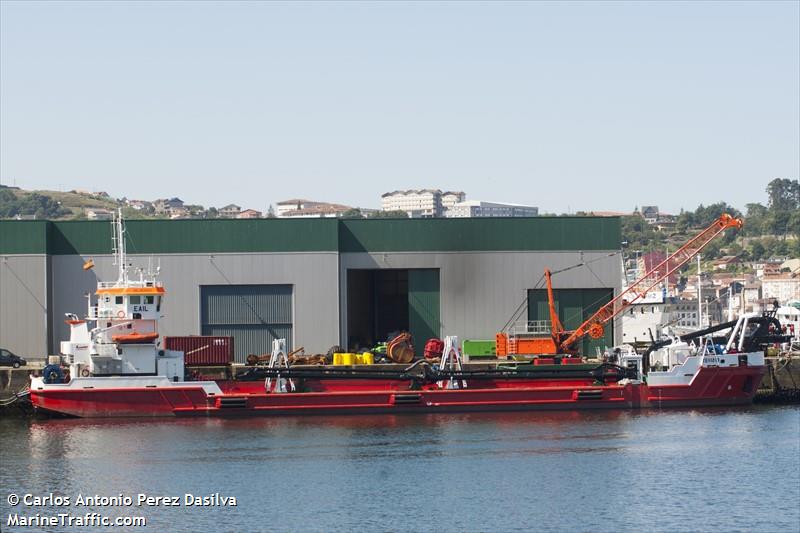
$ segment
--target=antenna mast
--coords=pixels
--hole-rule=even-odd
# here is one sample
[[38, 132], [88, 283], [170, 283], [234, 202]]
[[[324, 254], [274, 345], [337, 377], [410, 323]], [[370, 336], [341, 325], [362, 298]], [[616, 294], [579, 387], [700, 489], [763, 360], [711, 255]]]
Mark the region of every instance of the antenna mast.
[[127, 268], [125, 263], [126, 259], [125, 230], [122, 218], [121, 207], [112, 219], [112, 240], [114, 249], [115, 263], [118, 267], [118, 284], [126, 284], [128, 280], [127, 277]]

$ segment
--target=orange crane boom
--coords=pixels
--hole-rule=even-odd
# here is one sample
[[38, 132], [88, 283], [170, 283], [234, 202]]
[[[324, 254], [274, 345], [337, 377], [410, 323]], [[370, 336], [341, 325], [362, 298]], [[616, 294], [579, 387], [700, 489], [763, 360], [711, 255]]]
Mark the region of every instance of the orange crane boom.
[[[615, 317], [619, 315], [663, 280], [675, 272], [686, 263], [723, 231], [730, 228], [742, 228], [743, 221], [728, 214], [723, 214], [713, 223], [685, 244], [674, 253], [633, 283], [624, 291], [605, 305], [573, 331], [560, 343], [559, 348], [564, 353], [571, 351], [572, 345], [587, 334], [591, 337], [597, 339], [604, 335], [605, 325]], [[552, 292], [548, 282], [548, 295], [551, 307], [551, 317], [553, 313]]]
[[544, 274], [546, 281], [549, 311], [551, 324], [551, 333], [555, 347], [559, 344], [561, 335], [564, 329], [559, 319], [555, 306], [551, 279], [552, 275], [551, 271], [549, 269], [545, 269]]

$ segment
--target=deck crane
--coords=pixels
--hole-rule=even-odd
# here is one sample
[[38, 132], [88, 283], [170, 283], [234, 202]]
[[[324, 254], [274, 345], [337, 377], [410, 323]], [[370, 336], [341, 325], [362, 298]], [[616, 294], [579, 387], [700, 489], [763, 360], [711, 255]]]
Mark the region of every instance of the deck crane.
[[710, 225], [657, 265], [631, 284], [617, 296], [603, 306], [574, 330], [566, 332], [558, 319], [553, 296], [550, 270], [545, 270], [550, 318], [550, 334], [541, 335], [542, 331], [530, 331], [529, 326], [523, 331], [497, 334], [497, 356], [516, 354], [574, 354], [578, 351], [574, 346], [578, 341], [587, 335], [594, 339], [604, 336], [606, 324], [622, 313], [665, 279], [677, 271], [726, 229], [743, 227], [743, 220], [726, 213], [722, 215]]

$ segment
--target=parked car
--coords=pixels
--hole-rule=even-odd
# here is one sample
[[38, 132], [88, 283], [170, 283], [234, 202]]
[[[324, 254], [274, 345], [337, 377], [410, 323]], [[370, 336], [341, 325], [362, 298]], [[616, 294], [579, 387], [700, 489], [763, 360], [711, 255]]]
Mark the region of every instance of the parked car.
[[21, 366], [26, 366], [27, 364], [26, 360], [14, 354], [8, 350], [0, 348], [0, 366], [11, 366], [14, 368], [18, 368]]

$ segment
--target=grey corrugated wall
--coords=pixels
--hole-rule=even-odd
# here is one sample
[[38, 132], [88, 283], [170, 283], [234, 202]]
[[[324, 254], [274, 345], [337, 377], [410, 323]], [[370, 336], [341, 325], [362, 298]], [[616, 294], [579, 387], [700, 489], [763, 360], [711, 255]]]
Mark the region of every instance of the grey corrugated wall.
[[201, 287], [201, 294], [203, 298], [201, 305], [202, 324], [275, 324], [279, 323], [292, 324], [292, 285], [209, 285]]
[[[161, 335], [201, 335], [200, 286], [205, 285], [249, 284], [254, 285], [291, 285], [294, 291], [293, 322], [291, 345], [304, 346], [307, 353], [325, 353], [331, 345], [338, 342], [339, 329], [338, 302], [338, 254], [334, 252], [304, 253], [192, 254], [160, 255], [161, 277], [167, 292], [162, 310]], [[116, 278], [116, 270], [110, 256], [94, 256], [95, 268], [88, 272], [82, 270], [83, 259], [79, 256], [52, 256], [53, 268], [53, 308], [56, 316], [62, 316], [64, 312], [86, 313], [86, 301], [82, 296], [86, 291], [95, 291], [97, 278], [112, 280]], [[59, 320], [54, 323], [54, 334], [57, 340], [69, 335], [67, 327]], [[134, 265], [147, 265], [148, 256], [129, 256]]]
[[[545, 267], [555, 271], [583, 263], [588, 265], [553, 275], [553, 285], [560, 288], [595, 288], [610, 287], [618, 294], [621, 287], [621, 264], [618, 252], [465, 252], [439, 253], [348, 253], [340, 255], [340, 292], [341, 338], [347, 339], [347, 308], [346, 303], [347, 269], [394, 268], [436, 268], [440, 269], [441, 329], [442, 335], [457, 335], [461, 339], [493, 339], [518, 307], [525, 301], [528, 289], [544, 286], [542, 277]], [[524, 308], [521, 317], [525, 321], [528, 308]]]
[[248, 354], [265, 354], [271, 351], [272, 340], [283, 338], [287, 340], [287, 350], [292, 349], [293, 291], [291, 285], [214, 285], [201, 287], [201, 326], [203, 335], [233, 336], [236, 362], [244, 363]]
[[0, 346], [26, 358], [43, 358], [48, 354], [47, 331], [49, 301], [47, 280], [48, 260], [46, 255], [0, 256]]

